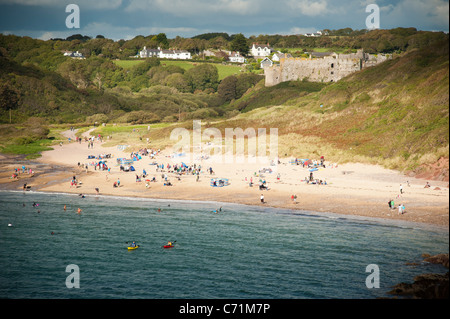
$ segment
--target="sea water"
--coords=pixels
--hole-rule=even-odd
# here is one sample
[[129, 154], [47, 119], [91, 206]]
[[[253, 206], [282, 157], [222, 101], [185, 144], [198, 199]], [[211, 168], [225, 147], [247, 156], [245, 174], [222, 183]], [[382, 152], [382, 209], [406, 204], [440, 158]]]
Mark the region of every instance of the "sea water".
[[[444, 273], [448, 270], [441, 266], [423, 263], [422, 253], [434, 254], [449, 252], [448, 231], [424, 225], [265, 207], [218, 203], [126, 198], [88, 195], [84, 198], [78, 195], [1, 191], [0, 196], [0, 298], [83, 298], [210, 299], [263, 299], [366, 298], [387, 297], [386, 293], [398, 282], [412, 282], [414, 276], [427, 272]], [[379, 272], [379, 288], [368, 288], [365, 280], [374, 273], [366, 272], [367, 265], [377, 265]], [[65, 268], [70, 265], [76, 265], [79, 271], [79, 288], [68, 288], [67, 281], [74, 273]], [[141, 246], [130, 252], [127, 248], [133, 240]], [[176, 241], [173, 249], [163, 249], [168, 241]], [[419, 263], [415, 267], [406, 263]]]

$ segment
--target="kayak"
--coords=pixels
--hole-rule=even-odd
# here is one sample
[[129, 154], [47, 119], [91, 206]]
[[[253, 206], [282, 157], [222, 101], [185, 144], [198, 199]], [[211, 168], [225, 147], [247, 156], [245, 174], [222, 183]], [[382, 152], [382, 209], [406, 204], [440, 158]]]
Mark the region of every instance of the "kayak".
[[140, 247], [139, 246], [138, 244], [137, 246], [133, 247], [129, 246], [128, 249], [129, 250], [134, 250]]
[[175, 246], [173, 245], [164, 245], [163, 248], [172, 248]]

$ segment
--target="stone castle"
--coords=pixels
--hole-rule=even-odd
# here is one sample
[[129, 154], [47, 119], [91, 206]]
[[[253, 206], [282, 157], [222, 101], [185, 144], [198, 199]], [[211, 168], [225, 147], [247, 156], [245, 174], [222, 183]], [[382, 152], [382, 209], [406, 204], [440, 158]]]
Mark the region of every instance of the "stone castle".
[[311, 54], [309, 58], [289, 58], [285, 57], [280, 59], [280, 64], [264, 68], [265, 82], [265, 86], [273, 86], [282, 82], [300, 80], [306, 80], [314, 82], [335, 82], [348, 75], [368, 67], [373, 66], [392, 58], [392, 55], [384, 55], [380, 54], [376, 55], [369, 54], [360, 49], [356, 53], [346, 54], [326, 53], [318, 54], [313, 58]]

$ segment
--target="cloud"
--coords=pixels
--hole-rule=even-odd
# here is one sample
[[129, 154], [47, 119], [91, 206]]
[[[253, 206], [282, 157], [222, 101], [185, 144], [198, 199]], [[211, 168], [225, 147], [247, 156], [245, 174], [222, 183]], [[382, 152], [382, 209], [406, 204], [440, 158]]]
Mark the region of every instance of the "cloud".
[[67, 0], [0, 0], [0, 4], [15, 5], [33, 6], [46, 7], [65, 7], [69, 4], [73, 3], [79, 5], [80, 9], [93, 10], [104, 10], [106, 9], [111, 10], [119, 8], [122, 4], [122, 0]]
[[241, 15], [251, 14], [253, 11], [258, 10], [259, 5], [257, 0], [218, 0], [214, 1], [208, 0], [130, 0], [128, 5], [124, 11], [133, 12], [145, 10], [146, 11], [161, 11], [176, 16], [184, 16], [188, 15], [193, 16], [201, 16], [205, 14], [218, 13], [231, 13]]
[[287, 4], [291, 9], [300, 13], [303, 15], [310, 16], [317, 16], [324, 15], [330, 12], [328, 8], [328, 4], [327, 1], [323, 0], [289, 0]]
[[311, 27], [293, 27], [289, 30], [290, 31], [278, 33], [282, 35], [293, 35], [309, 33], [313, 33], [317, 31], [317, 28]]
[[[45, 38], [63, 38], [76, 33], [86, 34], [94, 37], [99, 34], [112, 39], [128, 39], [140, 34], [147, 35], [163, 32], [172, 38], [176, 36], [189, 37], [202, 33], [211, 32], [243, 33], [247, 36], [263, 34], [298, 34], [309, 33], [324, 29], [338, 29], [348, 27], [355, 29], [365, 28], [365, 21], [368, 14], [364, 11], [368, 4], [376, 3], [380, 8], [380, 28], [415, 27], [420, 30], [439, 30], [448, 32], [449, 18], [449, 0], [344, 0], [340, 1], [320, 0], [146, 0], [0, 0], [0, 30], [6, 30], [10, 33]], [[63, 7], [70, 3], [77, 3], [80, 7], [81, 29], [64, 29], [67, 15]]]
[[98, 35], [103, 35], [108, 38], [116, 41], [122, 39], [129, 40], [138, 35], [142, 35], [146, 36], [151, 34], [166, 33], [169, 38], [178, 35], [182, 36], [186, 35], [190, 36], [190, 34], [197, 32], [197, 29], [188, 27], [142, 27], [136, 28], [125, 26], [112, 25], [108, 23], [91, 23], [80, 29], [72, 29], [65, 31], [33, 31], [36, 35], [37, 38], [44, 40], [48, 40], [52, 38], [65, 38], [76, 33], [94, 37]]
[[380, 19], [383, 26], [383, 21], [384, 21], [391, 26], [397, 25], [398, 26], [416, 26], [419, 24], [425, 26], [430, 26], [434, 25], [448, 28], [449, 22], [449, 4], [448, 0], [403, 0], [396, 4], [389, 4], [387, 10], [381, 12], [381, 16]]

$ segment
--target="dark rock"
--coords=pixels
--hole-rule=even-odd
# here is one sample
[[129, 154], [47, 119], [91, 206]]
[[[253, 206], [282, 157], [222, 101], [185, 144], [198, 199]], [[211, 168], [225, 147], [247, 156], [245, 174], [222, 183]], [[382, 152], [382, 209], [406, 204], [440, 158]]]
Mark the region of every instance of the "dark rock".
[[446, 254], [439, 254], [434, 256], [422, 257], [425, 258], [424, 261], [429, 262], [435, 264], [442, 264], [444, 267], [449, 268], [449, 255], [448, 253]]
[[419, 275], [414, 278], [414, 283], [410, 284], [406, 283], [402, 283], [395, 285], [391, 291], [388, 294], [400, 296], [407, 298], [420, 299], [449, 299], [449, 275], [448, 271], [445, 275], [435, 274], [429, 274]]

